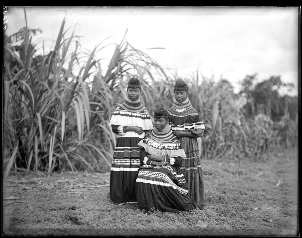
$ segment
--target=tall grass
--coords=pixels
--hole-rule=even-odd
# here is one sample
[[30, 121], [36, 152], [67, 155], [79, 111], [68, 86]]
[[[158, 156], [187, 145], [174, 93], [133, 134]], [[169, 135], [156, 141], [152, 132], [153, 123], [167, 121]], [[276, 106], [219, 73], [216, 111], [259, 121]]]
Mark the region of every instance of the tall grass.
[[[96, 59], [96, 53], [100, 44], [93, 49], [91, 53], [83, 57], [79, 48], [79, 44], [73, 31], [70, 36], [66, 37], [69, 32], [65, 27], [66, 18], [64, 18], [61, 25], [55, 45], [49, 54], [35, 56], [37, 45], [31, 42], [30, 31], [27, 25], [19, 33], [23, 41], [19, 56], [11, 45], [7, 41], [5, 45], [4, 106], [4, 164], [6, 171], [6, 177], [12, 168], [26, 168], [27, 172], [32, 171], [44, 171], [49, 174], [55, 171], [85, 169], [104, 171], [110, 167], [115, 141], [115, 137], [108, 122], [115, 104], [125, 97], [125, 82], [134, 74], [139, 76], [143, 82], [146, 80], [145, 73], [154, 81], [152, 71], [158, 71], [159, 75], [166, 77], [164, 72], [154, 60], [144, 53], [134, 48], [123, 38], [120, 44], [117, 44], [106, 72], [102, 74], [100, 61]], [[150, 103], [150, 85], [143, 83], [145, 104]], [[88, 79], [94, 78], [91, 83]], [[26, 23], [26, 11], [24, 10]], [[78, 73], [74, 73], [77, 67]]]
[[[297, 127], [297, 123], [289, 122], [288, 117], [284, 116], [276, 130], [274, 130], [272, 121], [269, 116], [261, 114], [257, 115], [254, 119], [246, 120], [244, 116], [244, 105], [246, 101], [242, 95], [234, 93], [233, 87], [229, 81], [225, 79], [221, 79], [217, 81], [212, 78], [203, 77], [198, 71], [192, 74], [190, 78], [183, 78], [187, 83], [189, 87], [189, 98], [194, 108], [196, 108], [205, 124], [206, 129], [202, 135], [200, 142], [200, 154], [202, 159], [228, 159], [235, 160], [239, 162], [244, 159], [259, 161], [270, 158], [270, 153], [276, 144], [283, 146], [296, 145], [297, 136], [294, 132]], [[174, 98], [173, 92], [174, 84], [178, 77], [161, 80], [153, 80], [148, 86], [143, 89], [143, 98], [148, 109], [151, 113], [157, 106], [163, 106], [166, 108], [172, 105]]]
[[[156, 61], [143, 52], [135, 48], [123, 38], [116, 46], [105, 73], [100, 69], [105, 68], [96, 57], [100, 44], [95, 47], [90, 53], [83, 56], [76, 36], [73, 31], [68, 38], [71, 29], [65, 30], [66, 17], [62, 22], [55, 45], [49, 54], [36, 55], [37, 45], [33, 43], [29, 33], [36, 33], [36, 29], [28, 29], [25, 10], [25, 25], [19, 33], [23, 41], [18, 55], [13, 47], [9, 44], [10, 38], [6, 39], [4, 50], [4, 59], [5, 67], [4, 80], [3, 149], [5, 176], [13, 169], [25, 168], [27, 172], [32, 171], [44, 171], [49, 174], [55, 171], [87, 169], [98, 171], [109, 171], [115, 142], [115, 137], [110, 128], [109, 121], [112, 112], [117, 104], [127, 96], [125, 90], [127, 80], [134, 75], [138, 76], [142, 83], [142, 101], [151, 114], [159, 106], [167, 107], [171, 106], [174, 99], [173, 93], [174, 85], [177, 75], [170, 78]], [[189, 84], [189, 97], [194, 108], [196, 108], [205, 124], [206, 129], [201, 138], [200, 149], [201, 157], [205, 159], [224, 158], [229, 157], [239, 161], [244, 158], [254, 159], [258, 160], [268, 155], [273, 145], [280, 144], [284, 145], [295, 144], [297, 137], [295, 133], [298, 122], [291, 124], [285, 115], [276, 131], [270, 119], [263, 115], [250, 120], [244, 120], [243, 100], [241, 96], [235, 94], [231, 84], [226, 80], [221, 79], [217, 82], [212, 78], [205, 78], [197, 71], [189, 78], [183, 79]]]
[[[87, 61], [80, 65], [76, 65], [79, 55], [77, 43], [73, 32], [70, 37], [64, 38], [67, 33], [64, 29], [66, 18], [63, 19], [54, 48], [49, 54], [38, 57], [34, 57], [36, 44], [32, 46], [27, 27], [24, 27], [22, 50], [19, 57], [9, 45], [5, 45], [5, 58], [4, 93], [5, 97], [4, 118], [4, 165], [6, 169], [6, 176], [13, 166], [35, 171], [42, 170], [49, 174], [53, 171], [68, 168], [74, 170], [81, 168], [84, 163], [88, 169], [102, 170], [100, 166], [110, 166], [110, 156], [114, 139], [111, 132], [103, 129], [109, 127], [102, 113], [92, 110], [92, 105], [103, 105], [90, 99], [96, 96], [110, 99], [111, 94], [107, 91], [99, 91], [97, 96], [90, 92], [85, 80], [90, 76], [92, 67], [96, 64], [94, 57], [97, 46], [88, 57]], [[107, 147], [91, 135], [96, 127], [102, 127], [107, 143]], [[73, 73], [75, 67], [80, 67], [79, 74], [74, 77]], [[96, 118], [101, 122], [98, 126], [91, 123]], [[76, 44], [75, 50], [68, 55], [72, 44]], [[109, 100], [108, 105], [113, 104]]]

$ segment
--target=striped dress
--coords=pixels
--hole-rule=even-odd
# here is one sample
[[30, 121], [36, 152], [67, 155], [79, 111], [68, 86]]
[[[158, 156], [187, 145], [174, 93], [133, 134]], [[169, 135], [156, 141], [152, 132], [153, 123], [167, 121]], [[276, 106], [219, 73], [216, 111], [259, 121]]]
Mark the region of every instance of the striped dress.
[[176, 212], [189, 210], [194, 208], [194, 204], [190, 200], [187, 194], [188, 194], [187, 184], [184, 178], [184, 175], [179, 172], [178, 166], [185, 155], [185, 151], [181, 148], [181, 144], [173, 134], [169, 124], [162, 133], [156, 131], [155, 129], [144, 139], [137, 144], [141, 147], [141, 163], [143, 164], [144, 158], [151, 154], [158, 156], [163, 156], [167, 154], [171, 157], [175, 158], [175, 164], [173, 165], [156, 166], [146, 165], [142, 165], [139, 171], [136, 181], [136, 189], [137, 203], [139, 208], [149, 211], [152, 210], [157, 210], [165, 212]]
[[188, 184], [189, 194], [191, 198], [194, 202], [197, 207], [202, 208], [205, 204], [204, 185], [203, 176], [199, 154], [199, 150], [197, 138], [200, 137], [202, 132], [205, 128], [203, 123], [200, 119], [197, 110], [192, 107], [191, 103], [188, 98], [180, 104], [178, 103], [173, 104], [168, 110], [169, 116], [170, 121], [173, 131], [182, 130], [190, 131], [193, 137], [179, 137], [181, 144], [185, 151], [186, 155], [186, 159], [182, 160], [182, 164], [180, 166], [180, 170], [185, 176], [185, 178]]
[[[135, 188], [135, 181], [137, 176], [137, 172], [140, 166], [140, 151], [137, 144], [142, 138], [143, 140], [146, 131], [152, 130], [153, 124], [149, 113], [139, 100], [133, 102], [127, 99], [118, 105], [111, 118], [110, 122], [113, 132], [118, 135], [116, 144], [113, 156], [113, 160], [111, 168], [110, 181], [110, 198], [115, 203], [134, 202], [136, 201]], [[143, 128], [144, 132], [140, 135], [135, 132], [130, 131], [125, 133], [123, 131], [123, 126], [138, 126]]]

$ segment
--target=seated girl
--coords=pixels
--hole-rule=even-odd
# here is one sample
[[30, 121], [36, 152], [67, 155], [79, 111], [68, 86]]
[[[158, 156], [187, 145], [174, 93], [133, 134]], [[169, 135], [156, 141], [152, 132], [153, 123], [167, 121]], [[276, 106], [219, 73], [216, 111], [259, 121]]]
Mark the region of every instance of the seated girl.
[[141, 151], [141, 166], [138, 172], [138, 176], [136, 180], [136, 195], [138, 207], [147, 211], [154, 210], [173, 212], [185, 211], [193, 209], [195, 207], [187, 195], [188, 193], [187, 184], [183, 175], [179, 173], [178, 165], [180, 164], [183, 157], [185, 157], [185, 152], [181, 147], [179, 140], [174, 135], [169, 125], [168, 114], [165, 109], [161, 108], [154, 112], [154, 128], [145, 138], [138, 143]]

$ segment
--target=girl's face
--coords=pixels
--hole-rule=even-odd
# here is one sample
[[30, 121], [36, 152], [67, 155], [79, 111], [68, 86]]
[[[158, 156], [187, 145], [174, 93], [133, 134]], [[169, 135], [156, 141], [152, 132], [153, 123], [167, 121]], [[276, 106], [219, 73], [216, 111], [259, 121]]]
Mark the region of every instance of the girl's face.
[[178, 103], [182, 103], [187, 97], [187, 92], [185, 91], [177, 91], [173, 92], [175, 93], [175, 98]]
[[167, 119], [163, 117], [159, 118], [154, 118], [154, 126], [158, 131], [162, 131], [164, 129], [168, 123], [168, 119]]
[[128, 98], [132, 101], [136, 101], [140, 96], [141, 91], [140, 90], [139, 88], [128, 88], [127, 90], [127, 94]]

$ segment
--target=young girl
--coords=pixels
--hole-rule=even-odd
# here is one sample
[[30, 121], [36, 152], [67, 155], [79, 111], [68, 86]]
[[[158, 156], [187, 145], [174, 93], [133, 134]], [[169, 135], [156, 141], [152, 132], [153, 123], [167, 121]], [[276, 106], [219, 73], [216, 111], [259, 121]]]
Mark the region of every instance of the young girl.
[[185, 176], [186, 181], [188, 182], [189, 194], [191, 198], [194, 202], [197, 207], [201, 209], [204, 207], [205, 203], [204, 190], [204, 186], [202, 170], [199, 155], [199, 150], [197, 138], [200, 137], [202, 132], [205, 128], [203, 123], [200, 119], [197, 110], [193, 108], [189, 99], [188, 98], [188, 86], [183, 80], [178, 79], [175, 84], [174, 90], [176, 102], [167, 110], [169, 114], [169, 119], [171, 123], [173, 132], [180, 141], [185, 151], [186, 155], [186, 159], [182, 160], [182, 165], [181, 163], [180, 169]]
[[111, 169], [110, 180], [110, 198], [115, 203], [122, 204], [126, 202], [136, 202], [135, 187], [135, 181], [137, 176], [137, 172], [140, 166], [140, 152], [137, 145], [140, 140], [144, 138], [145, 132], [153, 129], [153, 124], [149, 113], [140, 101], [141, 87], [140, 81], [136, 78], [130, 78], [127, 89], [127, 97], [116, 109], [112, 115], [110, 122], [113, 132], [118, 135], [118, 137], [113, 157], [113, 161]]
[[176, 212], [189, 210], [195, 208], [193, 203], [187, 195], [188, 193], [187, 185], [183, 175], [179, 171], [178, 166], [185, 155], [184, 151], [181, 147], [179, 140], [175, 137], [169, 125], [168, 114], [165, 109], [157, 109], [154, 113], [154, 129], [143, 140], [138, 143], [141, 149], [141, 160], [142, 166], [139, 170], [138, 176], [136, 180], [136, 188], [137, 204], [140, 209], [144, 209], [148, 211], [153, 210], [159, 210], [165, 212]]

